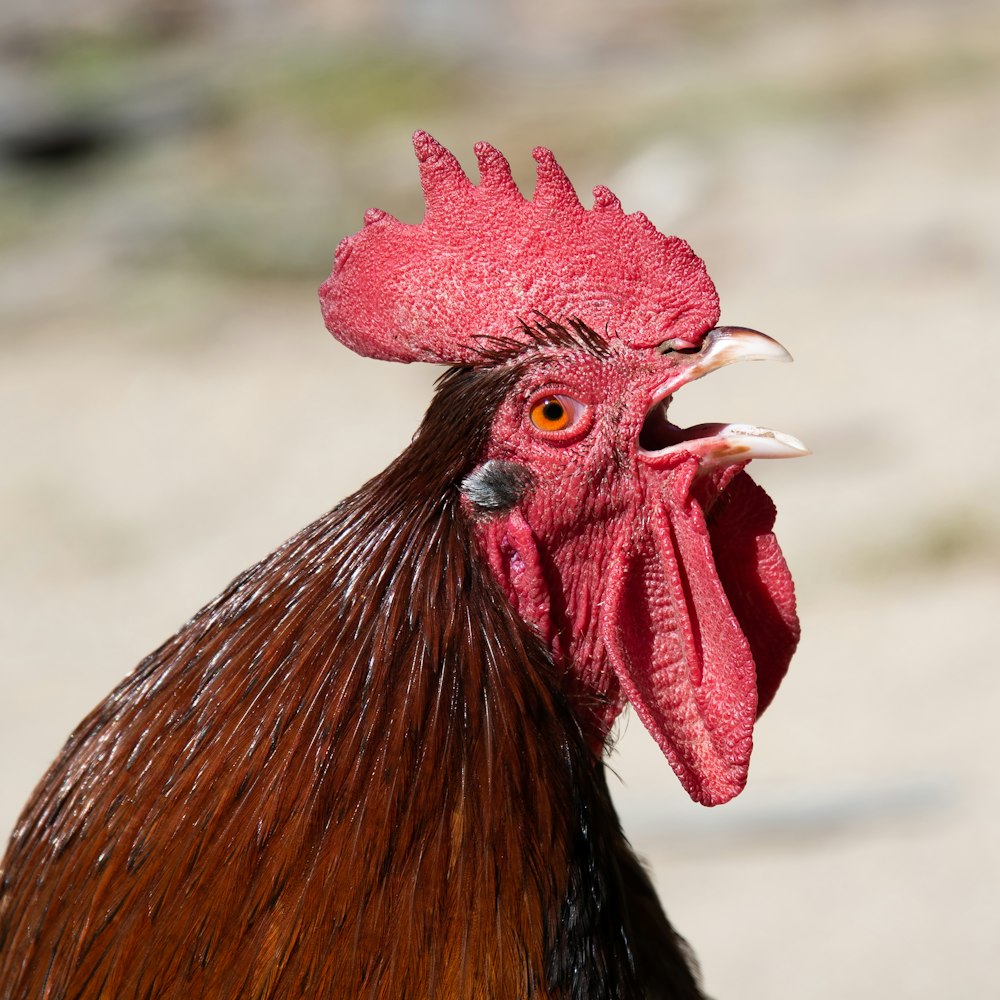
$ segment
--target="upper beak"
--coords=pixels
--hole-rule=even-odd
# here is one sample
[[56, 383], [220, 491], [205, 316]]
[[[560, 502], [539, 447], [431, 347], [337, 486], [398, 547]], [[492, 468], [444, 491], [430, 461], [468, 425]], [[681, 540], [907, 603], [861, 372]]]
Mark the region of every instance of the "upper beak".
[[[768, 335], [748, 328], [722, 326], [711, 329], [704, 337], [699, 350], [690, 355], [690, 363], [685, 366], [672, 383], [669, 392], [731, 363], [742, 361], [767, 360], [790, 362], [793, 358], [782, 345]], [[666, 341], [656, 349], [661, 353], [667, 353], [675, 348], [674, 341]]]

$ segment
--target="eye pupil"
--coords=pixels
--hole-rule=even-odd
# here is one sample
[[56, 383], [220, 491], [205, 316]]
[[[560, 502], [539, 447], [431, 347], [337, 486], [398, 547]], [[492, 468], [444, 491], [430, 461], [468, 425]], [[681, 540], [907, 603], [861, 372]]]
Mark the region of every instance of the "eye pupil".
[[543, 404], [542, 413], [545, 420], [554, 423], [559, 422], [563, 417], [565, 412], [562, 404], [556, 400], [548, 400]]

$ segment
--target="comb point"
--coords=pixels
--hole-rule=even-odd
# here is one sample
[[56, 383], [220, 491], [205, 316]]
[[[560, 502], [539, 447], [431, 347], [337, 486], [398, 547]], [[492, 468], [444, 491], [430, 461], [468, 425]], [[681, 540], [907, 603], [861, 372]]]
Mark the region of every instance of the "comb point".
[[488, 143], [482, 141], [475, 144], [474, 150], [477, 160], [480, 177], [480, 186], [496, 194], [516, 195], [520, 199], [520, 193], [513, 179], [508, 161], [499, 150]]
[[393, 220], [393, 218], [388, 212], [375, 207], [371, 207], [365, 213], [363, 219], [363, 224], [366, 227], [376, 224], [385, 220]]
[[418, 129], [413, 136], [413, 146], [419, 165], [419, 169], [426, 207], [430, 209], [445, 205], [454, 200], [455, 195], [470, 189], [472, 185], [456, 157], [428, 133]]
[[412, 140], [413, 147], [418, 161], [422, 163], [429, 159], [436, 154], [444, 151], [444, 147], [428, 133], [422, 130], [417, 130], [413, 133]]
[[594, 209], [601, 211], [611, 211], [622, 212], [621, 203], [618, 197], [607, 187], [603, 185], [598, 185], [593, 189]]
[[548, 148], [538, 146], [531, 153], [537, 164], [537, 179], [535, 192], [532, 201], [539, 206], [553, 206], [560, 205], [564, 207], [582, 208], [573, 186], [565, 172], [556, 160], [554, 155]]
[[626, 217], [632, 219], [644, 230], [651, 233], [659, 233], [655, 226], [645, 214], [641, 211], [637, 211]]

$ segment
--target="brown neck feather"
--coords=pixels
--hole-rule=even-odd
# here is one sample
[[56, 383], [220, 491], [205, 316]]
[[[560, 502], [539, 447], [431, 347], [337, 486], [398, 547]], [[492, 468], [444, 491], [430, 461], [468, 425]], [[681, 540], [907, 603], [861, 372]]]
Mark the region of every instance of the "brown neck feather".
[[[5, 998], [192, 997], [643, 997], [636, 976], [662, 959], [628, 928], [634, 917], [669, 927], [618, 829], [601, 772], [564, 702], [545, 651], [507, 605], [475, 551], [472, 528], [460, 509], [456, 486], [482, 448], [489, 417], [515, 376], [514, 370], [449, 373], [415, 442], [386, 472], [243, 575], [146, 660], [80, 725], [34, 795], [13, 836], [0, 887], [0, 992]], [[691, 980], [680, 958], [682, 986]]]

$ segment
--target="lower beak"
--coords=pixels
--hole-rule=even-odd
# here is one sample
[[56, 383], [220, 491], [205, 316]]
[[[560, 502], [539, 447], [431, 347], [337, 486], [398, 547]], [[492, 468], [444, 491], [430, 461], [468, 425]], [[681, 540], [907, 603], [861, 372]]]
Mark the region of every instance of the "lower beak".
[[745, 423], [697, 425], [682, 431], [683, 440], [669, 449], [664, 449], [662, 454], [669, 450], [683, 450], [700, 458], [705, 471], [708, 467], [748, 461], [754, 459], [765, 459], [798, 457], [811, 454], [810, 450], [797, 438], [789, 434]]

